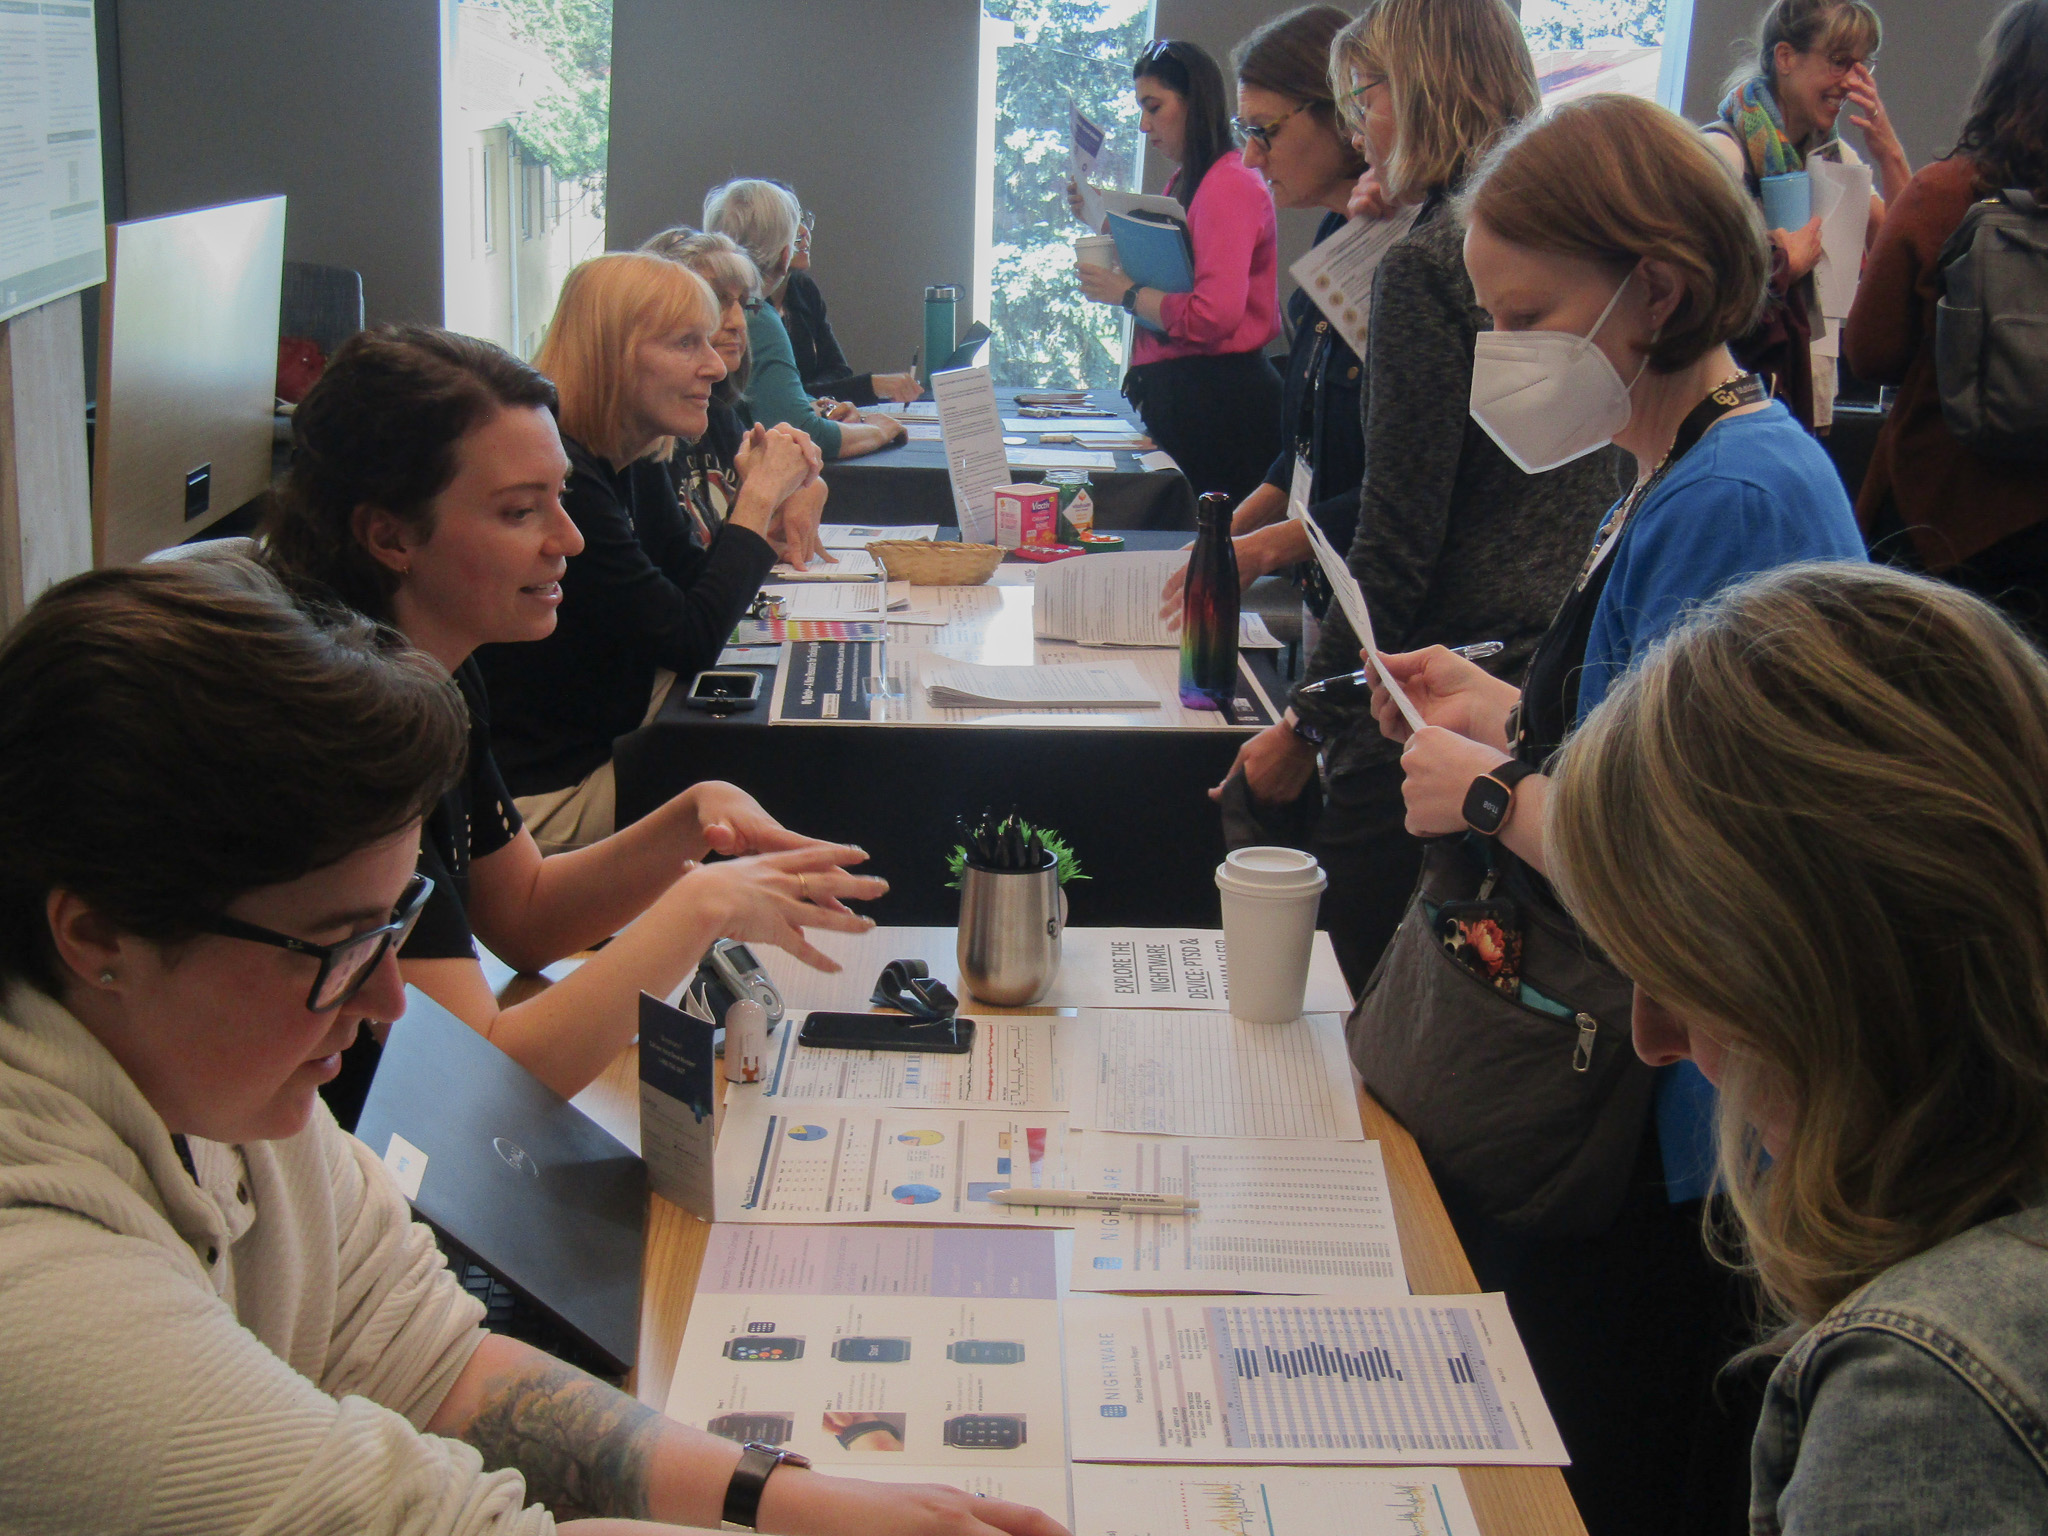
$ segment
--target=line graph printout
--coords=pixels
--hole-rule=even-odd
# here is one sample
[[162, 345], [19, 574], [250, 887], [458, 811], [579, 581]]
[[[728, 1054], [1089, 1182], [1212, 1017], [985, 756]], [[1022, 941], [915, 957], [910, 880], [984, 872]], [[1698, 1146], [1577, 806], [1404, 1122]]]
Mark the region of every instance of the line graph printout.
[[1306, 1014], [1284, 1025], [1250, 1024], [1219, 1012], [1090, 1009], [1081, 1011], [1076, 1055], [1085, 1065], [1071, 1082], [1071, 1124], [1077, 1129], [1177, 1135], [1363, 1141], [1364, 1137], [1338, 1014]]
[[716, 1208], [720, 1221], [798, 1223], [913, 1222], [1072, 1227], [1072, 1212], [999, 1205], [989, 1198], [994, 1189], [1059, 1185], [1064, 1177], [1065, 1115], [1014, 1116], [1002, 1110], [952, 1108], [884, 1109], [829, 1103], [782, 1107], [749, 1090], [730, 1094], [714, 1157]]
[[968, 1105], [1024, 1111], [1065, 1110], [1067, 1101], [1063, 1032], [1072, 1033], [1072, 1021], [1046, 1017], [977, 1016], [972, 1050], [967, 1055], [817, 1048], [798, 1044], [799, 1022], [794, 1016], [782, 1026], [763, 1096], [778, 1101], [856, 1101], [880, 1105]]
[[1077, 1211], [1071, 1284], [1076, 1291], [1247, 1291], [1289, 1294], [1406, 1297], [1405, 1272], [1379, 1143], [1329, 1141], [1312, 1146], [1267, 1140], [1151, 1137], [1088, 1132], [1069, 1134], [1066, 1143], [1067, 1172], [1077, 1188], [1189, 1195], [1201, 1201], [1199, 1212], [1183, 1215]]
[[1568, 1460], [1500, 1294], [1416, 1298], [1382, 1305], [1255, 1302], [1218, 1304], [1075, 1294], [1068, 1299], [1066, 1326], [1069, 1415], [1075, 1459], [1147, 1462], [1563, 1465]]
[[1219, 1467], [1198, 1469], [1077, 1464], [1072, 1468], [1073, 1536], [1475, 1536], [1479, 1529], [1456, 1469], [1432, 1467], [1405, 1469], [1276, 1468], [1238, 1474]]

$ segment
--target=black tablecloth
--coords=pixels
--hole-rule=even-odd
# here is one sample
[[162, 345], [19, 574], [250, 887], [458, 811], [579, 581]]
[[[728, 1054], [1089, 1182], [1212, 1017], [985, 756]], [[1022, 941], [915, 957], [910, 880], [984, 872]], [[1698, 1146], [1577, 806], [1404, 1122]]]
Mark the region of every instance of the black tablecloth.
[[[946, 925], [957, 921], [957, 893], [946, 886], [945, 856], [958, 840], [957, 817], [1013, 808], [1069, 837], [1090, 879], [1069, 885], [1072, 923], [1099, 926], [1216, 926], [1220, 919], [1212, 872], [1225, 853], [1219, 813], [1205, 791], [1222, 780], [1248, 732], [1053, 727], [767, 724], [774, 667], [764, 667], [763, 703], [752, 713], [719, 719], [684, 706], [679, 686], [653, 722], [616, 743], [619, 824], [631, 823], [699, 779], [725, 779], [743, 786], [782, 822], [811, 835], [858, 843], [874, 854], [872, 871], [892, 881], [890, 895], [863, 908], [883, 924]], [[1270, 577], [1254, 588], [1254, 603], [1289, 650], [1244, 652], [1276, 711], [1285, 707], [1289, 676], [1298, 666], [1298, 597]], [[1172, 547], [1180, 537], [1138, 534], [1134, 547]]]
[[[838, 524], [937, 524], [944, 527], [957, 526], [941, 441], [908, 442], [865, 457], [827, 465], [824, 476], [831, 490], [825, 519]], [[1116, 451], [1116, 471], [1091, 471], [1097, 527], [1106, 530], [1193, 530], [1195, 501], [1187, 482], [1178, 471], [1146, 472], [1133, 453]], [[1092, 403], [1118, 413], [1118, 418], [1044, 419], [1038, 431], [1143, 430], [1130, 407], [1113, 388], [1091, 390]], [[997, 389], [998, 408], [1005, 418], [1017, 415], [1016, 389]], [[1040, 481], [1043, 471], [1019, 468], [1018, 481]], [[1021, 434], [1036, 447], [1037, 432]]]

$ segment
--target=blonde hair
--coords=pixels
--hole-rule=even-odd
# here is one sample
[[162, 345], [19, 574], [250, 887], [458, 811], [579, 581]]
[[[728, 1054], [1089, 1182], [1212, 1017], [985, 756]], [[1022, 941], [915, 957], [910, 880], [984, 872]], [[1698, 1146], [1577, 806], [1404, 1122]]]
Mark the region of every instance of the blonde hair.
[[1398, 202], [1417, 202], [1432, 190], [1459, 185], [1474, 162], [1513, 124], [1538, 110], [1539, 98], [1532, 58], [1517, 18], [1502, 0], [1380, 0], [1332, 39], [1330, 71], [1334, 92], [1347, 125], [1356, 130], [1360, 116], [1350, 77], [1381, 76], [1390, 92], [1396, 139], [1376, 173], [1389, 198]]
[[1801, 53], [1818, 50], [1830, 56], [1847, 55], [1867, 62], [1875, 56], [1882, 41], [1882, 23], [1875, 9], [1865, 0], [1774, 0], [1760, 18], [1754, 39], [1737, 42], [1738, 49], [1754, 49], [1744, 61], [1736, 65], [1723, 85], [1728, 92], [1759, 76], [1777, 90], [1776, 47], [1781, 41]]
[[[725, 235], [676, 226], [650, 237], [639, 250], [678, 262], [706, 281], [718, 301], [721, 325], [725, 310], [735, 304], [750, 306], [762, 300], [759, 271], [740, 245]], [[743, 351], [739, 364], [714, 388], [714, 398], [730, 404], [744, 397], [751, 372], [751, 337], [743, 334]]]
[[[1547, 829], [1555, 883], [1581, 925], [1646, 992], [1723, 1043], [1719, 1166], [1745, 1245], [1768, 1295], [1795, 1326], [1810, 1324], [1879, 1273], [1979, 1223], [2039, 1201], [2048, 1171], [2048, 665], [1993, 607], [1948, 585], [1866, 564], [1816, 563], [1785, 567], [1731, 589], [1652, 650], [1566, 745], [1556, 774]], [[1791, 1118], [1786, 1142], [1766, 1168], [1754, 1133], [1763, 1105]]]
[[[614, 252], [592, 257], [573, 268], [565, 279], [553, 318], [533, 364], [555, 383], [560, 395], [559, 421], [564, 432], [617, 467], [625, 462], [630, 450], [628, 412], [639, 344], [651, 338], [676, 336], [692, 328], [715, 331], [721, 312], [711, 288], [694, 272], [676, 262], [642, 252]], [[674, 439], [665, 436], [637, 456], [665, 458], [674, 450]]]
[[787, 258], [794, 247], [802, 211], [793, 191], [777, 182], [746, 178], [729, 181], [707, 192], [702, 211], [703, 228], [729, 237], [745, 250], [759, 271], [764, 288], [772, 290], [787, 276]]
[[1696, 130], [1662, 107], [1634, 97], [1604, 94], [1565, 103], [1509, 132], [1482, 163], [1463, 198], [1462, 212], [1514, 246], [1631, 268], [1646, 258], [1675, 268], [1685, 294], [1648, 349], [1648, 364], [1659, 373], [1677, 372], [1751, 327], [1765, 300], [1769, 270], [1768, 246], [1756, 204], [1728, 174]]

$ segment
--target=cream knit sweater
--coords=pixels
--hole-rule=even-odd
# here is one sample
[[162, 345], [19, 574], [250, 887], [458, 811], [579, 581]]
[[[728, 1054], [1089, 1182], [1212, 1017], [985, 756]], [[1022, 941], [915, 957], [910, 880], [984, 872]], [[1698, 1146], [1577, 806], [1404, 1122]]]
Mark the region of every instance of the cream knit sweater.
[[303, 1536], [319, 1532], [545, 1536], [555, 1528], [514, 1471], [486, 1473], [472, 1447], [421, 1432], [481, 1340], [480, 1309], [461, 1289], [377, 1160], [317, 1106], [311, 1124], [289, 1140], [235, 1146], [189, 1140], [198, 1182], [184, 1170], [166, 1127], [105, 1049], [56, 1001], [17, 983], [0, 992], [0, 1531], [181, 1536]]

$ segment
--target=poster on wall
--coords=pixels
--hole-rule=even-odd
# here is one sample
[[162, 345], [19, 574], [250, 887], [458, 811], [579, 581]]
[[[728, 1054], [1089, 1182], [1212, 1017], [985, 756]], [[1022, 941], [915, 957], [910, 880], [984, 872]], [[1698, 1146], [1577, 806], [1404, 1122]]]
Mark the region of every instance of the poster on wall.
[[95, 22], [93, 0], [43, 0], [33, 3], [0, 3], [0, 321], [106, 280], [106, 264]]

